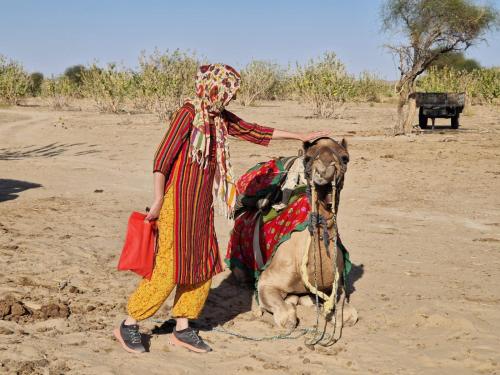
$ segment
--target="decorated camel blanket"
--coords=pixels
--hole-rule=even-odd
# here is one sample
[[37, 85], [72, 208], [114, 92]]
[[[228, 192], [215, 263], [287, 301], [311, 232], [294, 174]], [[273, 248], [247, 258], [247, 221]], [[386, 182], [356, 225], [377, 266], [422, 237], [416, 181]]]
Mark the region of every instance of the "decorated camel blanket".
[[[231, 269], [237, 267], [252, 273], [257, 280], [259, 275], [269, 264], [281, 244], [290, 239], [292, 232], [302, 231], [308, 228], [311, 208], [305, 185], [296, 185], [286, 205], [280, 204], [281, 195], [280, 190], [287, 176], [287, 169], [290, 159], [274, 159], [269, 161], [258, 164], [245, 173], [237, 182], [239, 208], [229, 242], [225, 262]], [[346, 276], [351, 267], [347, 251], [339, 241], [345, 259], [345, 268], [344, 272]], [[270, 202], [262, 212], [256, 208], [257, 200], [267, 198]]]

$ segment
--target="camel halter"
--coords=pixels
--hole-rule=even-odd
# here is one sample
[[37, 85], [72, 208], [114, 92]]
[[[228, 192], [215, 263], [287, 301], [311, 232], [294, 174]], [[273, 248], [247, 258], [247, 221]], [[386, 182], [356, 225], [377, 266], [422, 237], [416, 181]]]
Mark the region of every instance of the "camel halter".
[[[332, 345], [340, 339], [343, 322], [343, 310], [345, 298], [345, 293], [342, 293], [340, 316], [340, 320], [337, 316], [336, 302], [338, 297], [338, 286], [340, 277], [340, 273], [337, 266], [337, 255], [338, 251], [337, 240], [338, 230], [335, 210], [337, 193], [336, 172], [332, 182], [332, 195], [336, 201], [332, 204], [333, 226], [334, 231], [333, 236], [328, 240], [333, 242], [332, 268], [334, 273], [334, 278], [330, 295], [318, 290], [317, 277], [317, 269], [316, 254], [320, 252], [318, 225], [321, 220], [317, 210], [317, 193], [314, 181], [316, 170], [313, 165], [312, 170], [309, 175], [308, 184], [311, 190], [311, 214], [310, 219], [312, 223], [314, 217], [318, 218], [311, 234], [306, 240], [304, 253], [301, 265], [301, 277], [303, 282], [309, 291], [315, 295], [316, 303], [316, 327], [319, 326], [319, 297], [324, 301], [323, 308], [323, 315], [325, 319], [325, 323], [322, 332], [311, 339], [307, 344], [312, 345], [321, 344], [319, 345], [328, 346]], [[309, 280], [307, 268], [312, 244], [314, 245], [313, 255], [314, 269], [314, 286]], [[333, 312], [333, 321], [334, 329], [326, 343], [323, 343], [326, 331], [327, 317]], [[339, 326], [339, 335], [336, 337], [337, 326]]]

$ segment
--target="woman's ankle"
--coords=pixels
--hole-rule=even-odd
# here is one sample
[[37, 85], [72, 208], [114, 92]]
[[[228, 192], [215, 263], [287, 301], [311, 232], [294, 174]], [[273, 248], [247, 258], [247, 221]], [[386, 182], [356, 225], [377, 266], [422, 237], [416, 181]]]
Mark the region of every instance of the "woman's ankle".
[[126, 320], [124, 322], [125, 325], [133, 325], [137, 324], [137, 320], [129, 316], [127, 316]]
[[187, 318], [176, 318], [176, 331], [180, 331], [188, 328], [189, 326], [189, 322]]

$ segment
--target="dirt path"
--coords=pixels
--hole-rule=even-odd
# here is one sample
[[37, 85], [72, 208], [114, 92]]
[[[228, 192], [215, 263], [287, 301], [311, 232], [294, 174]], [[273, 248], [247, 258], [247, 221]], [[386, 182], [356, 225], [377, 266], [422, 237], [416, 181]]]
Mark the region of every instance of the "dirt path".
[[[129, 213], [149, 205], [152, 194], [151, 159], [165, 127], [149, 115], [103, 115], [88, 111], [53, 111], [43, 108], [0, 109], [0, 319], [0, 372], [28, 374], [155, 374], [226, 373], [347, 374], [354, 373], [401, 374], [500, 374], [500, 180], [500, 111], [490, 107], [473, 107], [473, 115], [463, 117], [459, 131], [443, 128], [417, 136], [392, 138], [384, 136], [395, 114], [392, 105], [351, 105], [339, 120], [306, 118], [307, 110], [295, 103], [268, 103], [256, 108], [233, 108], [244, 119], [291, 130], [330, 129], [335, 137], [347, 137], [351, 156], [339, 214], [340, 231], [354, 261], [352, 302], [361, 316], [357, 326], [344, 330], [343, 340], [331, 348], [308, 350], [302, 340], [253, 343], [211, 332], [201, 332], [216, 351], [200, 356], [167, 345], [169, 326], [160, 324], [168, 318], [168, 305], [154, 318], [143, 323], [144, 333], [152, 333], [150, 354], [135, 357], [125, 353], [113, 339], [111, 329], [121, 321], [127, 297], [138, 281], [134, 275], [115, 271]], [[228, 328], [256, 335], [276, 334], [271, 318], [256, 319], [250, 310], [251, 292], [230, 282], [227, 271], [216, 278], [201, 324], [202, 329], [224, 323]], [[231, 144], [233, 164], [238, 175], [257, 162], [274, 156], [294, 154], [300, 145], [296, 142], [274, 141], [268, 149], [235, 140]], [[221, 250], [224, 254], [230, 229], [227, 222], [218, 216], [216, 220]], [[313, 309], [300, 309], [301, 326], [313, 324]]]

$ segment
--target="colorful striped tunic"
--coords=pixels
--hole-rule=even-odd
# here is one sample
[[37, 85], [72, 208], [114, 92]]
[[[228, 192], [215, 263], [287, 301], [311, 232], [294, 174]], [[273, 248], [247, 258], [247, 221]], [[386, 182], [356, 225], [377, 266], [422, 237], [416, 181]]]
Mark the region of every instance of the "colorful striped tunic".
[[[194, 108], [191, 104], [185, 104], [175, 114], [170, 126], [156, 152], [154, 162], [154, 172], [162, 172], [166, 177], [165, 191], [174, 189], [175, 202], [174, 207], [174, 215], [175, 279], [177, 284], [196, 284], [207, 280], [222, 271], [222, 263], [220, 258], [214, 225], [214, 217], [212, 188], [216, 170], [215, 125], [210, 130], [211, 145], [208, 166], [204, 169], [198, 164], [193, 162], [190, 155], [190, 133], [195, 113]], [[272, 138], [274, 129], [260, 125], [247, 123], [229, 111], [225, 111], [221, 114], [228, 122], [228, 134], [260, 145], [267, 146]]]

